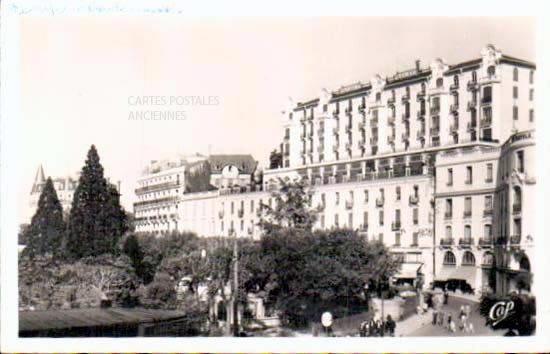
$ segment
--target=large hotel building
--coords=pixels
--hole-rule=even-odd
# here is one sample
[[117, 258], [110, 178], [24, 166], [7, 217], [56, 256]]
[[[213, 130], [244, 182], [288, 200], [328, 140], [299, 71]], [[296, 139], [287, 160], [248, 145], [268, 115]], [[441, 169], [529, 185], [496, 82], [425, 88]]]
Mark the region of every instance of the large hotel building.
[[[535, 138], [534, 95], [535, 63], [507, 56], [491, 45], [483, 49], [479, 58], [452, 65], [438, 58], [426, 69], [417, 60], [415, 68], [386, 78], [377, 75], [368, 83], [345, 86], [335, 91], [322, 90], [319, 97], [300, 103], [290, 103], [284, 112], [284, 134], [280, 152], [282, 157], [280, 166], [263, 171], [263, 178], [256, 178], [256, 165], [250, 157], [225, 158], [205, 157], [203, 169], [211, 181], [202, 188], [187, 190], [180, 189], [195, 164], [183, 163], [153, 172], [149, 171], [140, 178], [134, 207], [137, 231], [160, 234], [174, 230], [191, 230], [203, 236], [235, 235], [239, 237], [258, 237], [261, 231], [257, 226], [261, 213], [260, 205], [274, 203], [270, 192], [277, 188], [278, 179], [307, 179], [313, 191], [313, 205], [322, 207], [316, 228], [348, 227], [357, 230], [369, 240], [381, 240], [404, 263], [396, 279], [411, 283], [420, 269], [426, 276], [426, 285], [449, 279], [465, 280], [476, 292], [488, 287], [502, 294], [516, 288], [521, 274], [531, 275], [534, 239], [534, 210], [529, 210], [535, 194]], [[180, 174], [180, 180], [168, 178]]]

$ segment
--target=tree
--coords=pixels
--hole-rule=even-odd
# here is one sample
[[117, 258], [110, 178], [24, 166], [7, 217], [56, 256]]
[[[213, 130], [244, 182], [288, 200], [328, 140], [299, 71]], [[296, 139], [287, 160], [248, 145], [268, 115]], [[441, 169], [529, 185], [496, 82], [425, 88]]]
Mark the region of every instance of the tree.
[[81, 173], [78, 185], [74, 195], [68, 222], [66, 249], [68, 257], [72, 259], [79, 259], [86, 256], [94, 256], [113, 251], [119, 239], [127, 229], [127, 217], [119, 201], [120, 195], [114, 185], [108, 183], [104, 176], [104, 172], [96, 149], [93, 144], [88, 152], [86, 161]]
[[[367, 283], [389, 278], [398, 270], [399, 264], [381, 242], [367, 242], [353, 230], [343, 229], [311, 232], [307, 230], [283, 228], [266, 235], [261, 239], [261, 256], [264, 260], [266, 269], [271, 273], [269, 281], [263, 282], [263, 290], [268, 292], [269, 301], [283, 314], [283, 319], [293, 325], [302, 325], [314, 318], [324, 311], [329, 310], [336, 316], [347, 312], [350, 307], [357, 307], [364, 303], [364, 288]], [[260, 281], [257, 286], [262, 287]]]
[[274, 206], [263, 204], [261, 206], [265, 211], [261, 219], [261, 225], [268, 233], [272, 230], [282, 228], [289, 228], [310, 230], [317, 219], [318, 208], [311, 208], [312, 197], [313, 193], [307, 187], [307, 182], [303, 180], [293, 182], [289, 182], [279, 178], [279, 189], [271, 194], [274, 199]]
[[38, 206], [36, 212], [32, 218], [30, 226], [24, 230], [25, 234], [23, 238], [27, 244], [23, 254], [32, 258], [36, 255], [42, 255], [47, 253], [51, 253], [56, 257], [60, 249], [65, 229], [65, 224], [63, 220], [63, 211], [55, 190], [52, 180], [48, 177], [38, 201]]

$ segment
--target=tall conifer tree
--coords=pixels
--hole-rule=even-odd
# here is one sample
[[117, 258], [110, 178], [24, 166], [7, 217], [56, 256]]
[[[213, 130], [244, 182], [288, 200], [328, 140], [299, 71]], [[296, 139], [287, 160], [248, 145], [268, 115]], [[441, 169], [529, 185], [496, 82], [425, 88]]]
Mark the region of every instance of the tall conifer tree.
[[127, 229], [126, 215], [119, 202], [120, 195], [114, 186], [108, 183], [104, 176], [104, 172], [96, 149], [93, 144], [88, 152], [86, 161], [81, 173], [77, 189], [74, 194], [73, 200], [68, 222], [66, 248], [69, 258], [76, 259], [87, 256], [95, 256], [106, 253], [112, 253], [118, 240]]
[[65, 224], [63, 220], [63, 211], [55, 190], [52, 180], [48, 177], [39, 198], [37, 209], [26, 232], [25, 237], [27, 244], [23, 254], [32, 257], [36, 255], [42, 255], [48, 253], [52, 253], [56, 257], [61, 249], [61, 244], [65, 230]]

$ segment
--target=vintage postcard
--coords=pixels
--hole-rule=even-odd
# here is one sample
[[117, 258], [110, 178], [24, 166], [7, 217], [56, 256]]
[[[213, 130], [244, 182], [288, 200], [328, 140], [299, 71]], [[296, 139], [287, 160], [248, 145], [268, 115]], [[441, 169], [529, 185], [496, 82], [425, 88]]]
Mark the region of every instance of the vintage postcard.
[[548, 244], [539, 227], [545, 214], [537, 212], [545, 166], [539, 158], [544, 117], [537, 102], [543, 99], [537, 15], [509, 17], [372, 16], [363, 7], [359, 13], [316, 17], [300, 12], [274, 16], [254, 16], [189, 14], [179, 5], [141, 4], [30, 5], [11, 1], [2, 5], [2, 349], [9, 351], [472, 351], [543, 351], [549, 343], [543, 319], [548, 313], [544, 267]]

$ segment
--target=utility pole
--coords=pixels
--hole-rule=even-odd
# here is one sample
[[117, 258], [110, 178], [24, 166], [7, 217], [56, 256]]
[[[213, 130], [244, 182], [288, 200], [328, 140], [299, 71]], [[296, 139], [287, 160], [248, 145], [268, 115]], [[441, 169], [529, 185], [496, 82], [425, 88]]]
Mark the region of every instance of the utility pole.
[[238, 283], [238, 245], [236, 233], [234, 234], [233, 255], [233, 261], [234, 267], [233, 272], [233, 278], [234, 282], [233, 287], [233, 329], [233, 334], [235, 337], [239, 336], [238, 307], [239, 281]]

